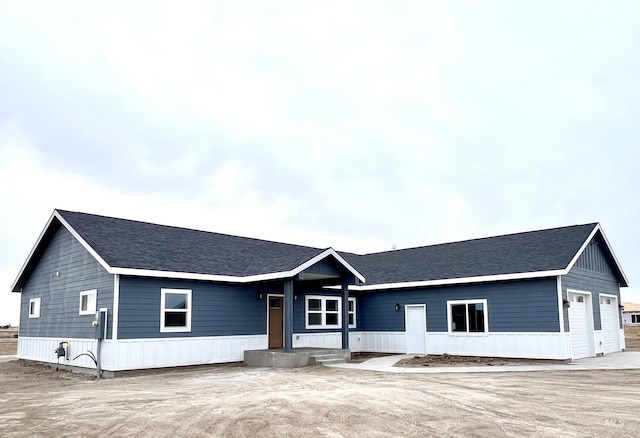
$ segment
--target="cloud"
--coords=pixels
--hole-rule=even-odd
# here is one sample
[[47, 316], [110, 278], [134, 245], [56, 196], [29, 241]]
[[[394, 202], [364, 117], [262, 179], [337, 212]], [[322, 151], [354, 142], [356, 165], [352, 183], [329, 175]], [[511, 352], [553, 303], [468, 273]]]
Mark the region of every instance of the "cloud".
[[533, 5], [504, 2], [311, 3], [279, 2], [273, 4], [212, 2], [83, 4], [68, 8], [38, 3], [21, 2], [6, 5], [0, 18], [0, 179], [3, 189], [0, 200], [17, 213], [3, 216], [0, 243], [13, 251], [0, 251], [0, 268], [13, 273], [53, 209], [58, 207], [359, 252], [411, 246], [600, 220], [633, 282], [637, 275], [639, 232], [633, 221], [640, 213], [636, 197], [640, 106], [640, 50], [636, 43], [640, 36], [635, 22], [640, 6], [633, 3], [595, 4], [543, 2]]

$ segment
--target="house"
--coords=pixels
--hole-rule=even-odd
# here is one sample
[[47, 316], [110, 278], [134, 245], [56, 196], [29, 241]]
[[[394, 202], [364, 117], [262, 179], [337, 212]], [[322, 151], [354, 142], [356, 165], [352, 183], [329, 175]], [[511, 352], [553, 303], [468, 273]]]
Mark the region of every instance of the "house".
[[299, 347], [343, 348], [356, 352], [385, 352], [555, 359], [576, 359], [625, 349], [620, 310], [620, 287], [628, 287], [627, 279], [599, 223], [586, 224], [363, 255], [248, 238], [55, 209], [12, 286], [12, 291], [22, 295], [18, 358], [93, 368], [97, 365], [86, 351], [98, 356], [101, 369], [113, 371], [241, 361], [246, 350], [282, 349], [288, 353]]
[[623, 325], [640, 325], [640, 304], [631, 303], [627, 302], [623, 302]]

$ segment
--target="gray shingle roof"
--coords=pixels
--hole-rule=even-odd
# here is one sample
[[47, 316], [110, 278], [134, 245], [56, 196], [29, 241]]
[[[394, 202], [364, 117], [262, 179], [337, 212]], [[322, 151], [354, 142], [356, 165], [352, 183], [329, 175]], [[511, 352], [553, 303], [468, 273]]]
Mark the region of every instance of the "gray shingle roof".
[[[246, 276], [290, 271], [321, 253], [323, 249], [229, 235], [67, 211], [57, 210], [61, 217], [112, 267], [159, 271], [232, 276]], [[567, 268], [598, 223], [579, 225], [392, 251], [360, 255], [349, 253], [339, 253], [346, 261], [365, 277], [368, 285], [465, 278], [563, 270]]]
[[449, 279], [561, 270], [566, 268], [594, 229], [598, 223], [588, 224], [521, 233], [385, 252], [362, 255], [343, 253], [343, 257], [353, 266], [365, 275], [369, 284], [378, 284]]
[[299, 266], [324, 250], [321, 249], [229, 235], [148, 223], [82, 213], [58, 210], [63, 219], [112, 267], [215, 275], [244, 276], [287, 271]]

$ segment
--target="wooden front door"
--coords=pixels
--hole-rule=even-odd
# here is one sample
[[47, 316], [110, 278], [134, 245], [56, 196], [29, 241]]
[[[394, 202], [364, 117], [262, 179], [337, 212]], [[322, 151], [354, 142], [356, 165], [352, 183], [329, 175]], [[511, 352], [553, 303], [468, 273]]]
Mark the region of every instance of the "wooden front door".
[[284, 310], [283, 308], [284, 300], [282, 296], [268, 296], [268, 348], [283, 348], [283, 322]]

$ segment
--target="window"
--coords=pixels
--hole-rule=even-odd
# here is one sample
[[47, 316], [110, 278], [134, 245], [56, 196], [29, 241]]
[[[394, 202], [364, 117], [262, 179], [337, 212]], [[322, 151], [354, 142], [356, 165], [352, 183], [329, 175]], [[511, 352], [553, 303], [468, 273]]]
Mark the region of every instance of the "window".
[[484, 333], [488, 332], [488, 323], [487, 300], [467, 300], [463, 301], [448, 301], [448, 312], [449, 328], [450, 332], [475, 333]]
[[636, 313], [638, 314], [631, 314], [631, 323], [634, 324], [640, 324], [640, 313]]
[[161, 289], [161, 311], [160, 332], [191, 332], [191, 290], [181, 289]]
[[[313, 296], [306, 296], [306, 328], [310, 329], [317, 328], [341, 328], [341, 320], [340, 316], [341, 306], [341, 298], [337, 297]], [[354, 307], [354, 320], [355, 318], [355, 305]]]
[[34, 298], [29, 300], [29, 318], [39, 318], [40, 316], [40, 310], [41, 298]]
[[95, 315], [96, 311], [97, 294], [97, 289], [80, 292], [79, 315]]
[[351, 296], [348, 300], [348, 305], [349, 305], [348, 309], [349, 319], [349, 328], [356, 328], [356, 298]]

